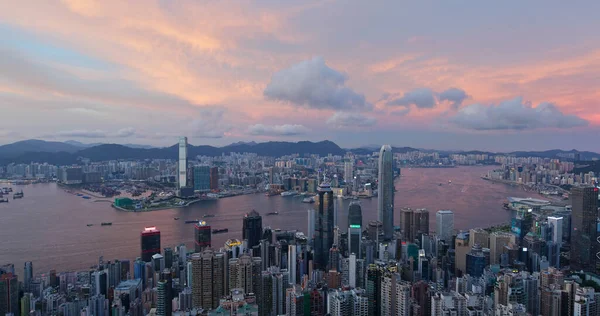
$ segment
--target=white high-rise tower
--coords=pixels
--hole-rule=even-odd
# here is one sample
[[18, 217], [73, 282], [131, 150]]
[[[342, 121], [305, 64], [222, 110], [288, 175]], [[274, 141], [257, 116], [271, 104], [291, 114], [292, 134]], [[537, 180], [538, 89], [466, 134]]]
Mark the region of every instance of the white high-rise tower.
[[177, 179], [178, 181], [178, 185], [179, 189], [187, 187], [187, 169], [188, 165], [187, 160], [187, 137], [179, 137], [179, 156], [178, 171], [178, 175]]
[[383, 236], [385, 240], [390, 240], [393, 238], [394, 228], [394, 194], [393, 171], [393, 157], [391, 145], [383, 145], [380, 150], [379, 161], [378, 188], [378, 219], [383, 225]]

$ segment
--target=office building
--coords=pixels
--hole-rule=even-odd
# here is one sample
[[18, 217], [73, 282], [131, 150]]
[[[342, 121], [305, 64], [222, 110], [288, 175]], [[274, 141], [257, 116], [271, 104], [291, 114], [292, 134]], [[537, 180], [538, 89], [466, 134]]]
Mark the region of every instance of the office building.
[[473, 277], [482, 277], [483, 273], [486, 266], [486, 259], [483, 253], [482, 247], [478, 244], [476, 244], [471, 247], [471, 251], [466, 255], [466, 259], [465, 274], [469, 275]]
[[141, 256], [142, 260], [146, 262], [150, 262], [153, 255], [161, 252], [160, 232], [157, 228], [153, 226], [154, 227], [145, 227], [141, 234]]
[[192, 298], [193, 306], [197, 308], [210, 309], [214, 309], [218, 307], [220, 298], [226, 294], [225, 269], [225, 254], [221, 252], [216, 252], [211, 249], [207, 249], [200, 253], [193, 254], [191, 258], [192, 272], [191, 282], [192, 284]]
[[211, 167], [210, 170], [210, 190], [215, 191], [217, 191], [219, 188], [219, 168], [217, 167]]
[[0, 274], [0, 315], [12, 314], [16, 316], [19, 316], [20, 312], [19, 291], [19, 286], [17, 276], [12, 273], [6, 273], [4, 274]]
[[501, 255], [505, 252], [506, 246], [510, 244], [514, 237], [512, 234], [503, 232], [494, 232], [490, 234], [490, 264], [500, 264]]
[[33, 266], [31, 261], [28, 261], [24, 263], [24, 275], [23, 284], [25, 292], [28, 292], [30, 288], [30, 285], [33, 280]]
[[597, 265], [596, 254], [600, 248], [596, 240], [598, 234], [597, 229], [598, 187], [572, 187], [570, 196], [572, 208], [571, 223], [572, 227], [571, 242], [571, 269], [578, 270], [595, 271]]
[[452, 211], [448, 210], [439, 210], [436, 214], [436, 232], [439, 238], [449, 245], [451, 244], [454, 230], [454, 215]]
[[418, 209], [414, 210], [410, 208], [403, 208], [401, 211], [401, 221], [402, 225], [401, 228], [405, 238], [409, 242], [413, 242], [416, 240], [420, 240], [422, 234], [429, 234], [429, 211], [426, 209]]
[[379, 156], [378, 171], [378, 219], [383, 225], [383, 236], [384, 240], [389, 240], [393, 239], [394, 229], [394, 193], [393, 170], [393, 155], [391, 146], [387, 145], [381, 147]]
[[211, 247], [211, 226], [204, 221], [200, 221], [194, 226], [195, 236], [195, 252], [200, 253], [206, 249]]
[[489, 233], [485, 230], [481, 228], [474, 228], [476, 229], [471, 229], [469, 232], [469, 244], [472, 246], [476, 244], [478, 244], [483, 248], [489, 248]]
[[358, 258], [362, 258], [361, 250], [362, 230], [362, 213], [361, 204], [354, 202], [349, 205], [348, 218], [348, 222], [349, 226], [348, 231], [348, 244], [349, 254], [355, 254]]
[[255, 246], [259, 245], [263, 233], [262, 226], [262, 218], [259, 213], [254, 210], [250, 212], [245, 214], [243, 221], [243, 229], [242, 233], [243, 235], [243, 239], [247, 241], [247, 247], [250, 249]]
[[195, 166], [193, 169], [193, 177], [194, 191], [205, 192], [210, 191], [210, 166]]
[[313, 243], [314, 245], [314, 269], [317, 269], [325, 271], [328, 266], [329, 251], [333, 244], [334, 216], [334, 206], [333, 193], [329, 184], [325, 182], [320, 184], [316, 198], [315, 226]]
[[350, 184], [352, 183], [353, 175], [353, 168], [354, 168], [352, 160], [349, 160], [344, 163], [344, 182], [345, 180], [346, 184]]
[[461, 232], [456, 236], [454, 249], [455, 251], [455, 271], [457, 275], [461, 275], [458, 273], [465, 273], [466, 269], [466, 264], [467, 254], [471, 251], [471, 247], [469, 244], [469, 234], [465, 232]]
[[168, 316], [172, 315], [172, 282], [170, 272], [170, 270], [166, 269], [161, 273], [160, 282], [159, 280], [157, 284], [157, 316]]
[[179, 189], [186, 188], [188, 184], [187, 181], [187, 177], [188, 161], [187, 152], [188, 148], [187, 137], [179, 137], [179, 153], [178, 170], [178, 174], [177, 181]]

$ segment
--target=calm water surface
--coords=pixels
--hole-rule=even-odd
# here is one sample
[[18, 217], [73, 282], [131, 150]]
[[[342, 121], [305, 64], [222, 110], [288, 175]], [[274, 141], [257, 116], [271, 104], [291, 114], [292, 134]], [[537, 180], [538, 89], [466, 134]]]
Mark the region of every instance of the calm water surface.
[[[279, 210], [280, 216], [263, 216], [263, 225], [282, 229], [307, 231], [307, 209], [312, 206], [301, 202], [301, 197], [267, 197], [261, 194], [237, 196], [213, 201], [205, 201], [183, 208], [140, 213], [119, 212], [110, 207], [110, 203], [87, 200], [65, 192], [54, 184], [36, 184], [25, 186], [14, 186], [15, 191], [23, 189], [26, 198], [13, 200], [11, 195], [9, 203], [0, 203], [0, 264], [14, 263], [21, 275], [24, 261], [33, 261], [34, 273], [55, 269], [61, 271], [84, 269], [97, 263], [99, 256], [104, 256], [105, 260], [120, 259], [133, 260], [140, 255], [140, 232], [146, 226], [156, 226], [161, 232], [161, 247], [173, 247], [184, 242], [189, 250], [193, 248], [193, 224], [184, 224], [185, 220], [200, 218], [205, 214], [215, 214], [214, 218], [206, 219], [213, 228], [228, 228], [230, 232], [212, 236], [213, 246], [220, 247], [229, 238], [241, 238], [242, 216], [250, 210], [255, 208], [260, 214]], [[402, 207], [425, 208], [430, 210], [430, 229], [435, 229], [435, 212], [440, 209], [449, 209], [455, 212], [455, 229], [465, 229], [503, 223], [509, 221], [510, 213], [502, 210], [502, 204], [508, 196], [527, 197], [537, 197], [516, 187], [492, 183], [479, 178], [492, 167], [461, 167], [448, 169], [402, 169], [403, 176], [396, 181], [395, 212], [396, 226], [399, 220], [398, 210]], [[376, 219], [377, 199], [361, 200], [364, 222]], [[338, 210], [338, 223], [340, 227], [347, 227], [347, 211], [349, 200], [336, 199]], [[100, 222], [113, 222], [112, 226], [100, 226]], [[87, 227], [88, 222], [95, 226]]]

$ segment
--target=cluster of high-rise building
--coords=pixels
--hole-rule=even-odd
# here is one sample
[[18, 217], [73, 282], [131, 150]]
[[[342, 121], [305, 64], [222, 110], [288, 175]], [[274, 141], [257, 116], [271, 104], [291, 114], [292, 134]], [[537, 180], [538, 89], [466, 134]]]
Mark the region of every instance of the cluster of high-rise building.
[[[193, 250], [182, 244], [172, 248], [161, 244], [161, 233], [157, 227], [145, 227], [140, 234], [140, 254], [135, 260], [99, 261], [98, 265], [86, 271], [34, 274], [32, 262], [26, 262], [20, 279], [12, 264], [0, 266], [0, 315], [132, 316], [151, 315], [371, 315], [411, 316], [440, 315], [474, 316], [493, 315], [600, 315], [600, 292], [596, 291], [600, 261], [600, 246], [598, 228], [598, 188], [591, 186], [575, 186], [570, 193], [571, 207], [555, 207], [536, 199], [515, 199], [510, 201], [515, 215], [507, 227], [456, 231], [453, 210], [439, 210], [431, 217], [428, 210], [396, 207], [403, 194], [394, 189], [395, 159], [391, 147], [386, 145], [380, 149], [374, 171], [357, 170], [355, 159], [339, 157], [343, 180], [370, 173], [377, 191], [377, 220], [364, 223], [360, 201], [351, 202], [348, 208], [347, 227], [339, 227], [334, 202], [336, 195], [333, 176], [325, 172], [319, 175], [312, 208], [308, 212], [307, 236], [300, 229], [293, 231], [275, 231], [263, 225], [261, 214], [272, 210], [250, 210], [241, 220], [242, 240], [230, 239], [222, 246], [213, 244], [210, 222], [200, 221], [194, 225]], [[201, 167], [189, 174], [187, 158], [179, 160], [178, 184], [180, 189], [189, 188], [190, 177], [199, 178], [198, 187], [210, 187], [212, 169]], [[275, 171], [268, 175], [275, 182], [282, 178]], [[186, 140], [182, 138], [180, 150], [186, 156]], [[433, 219], [435, 229], [429, 229]]]

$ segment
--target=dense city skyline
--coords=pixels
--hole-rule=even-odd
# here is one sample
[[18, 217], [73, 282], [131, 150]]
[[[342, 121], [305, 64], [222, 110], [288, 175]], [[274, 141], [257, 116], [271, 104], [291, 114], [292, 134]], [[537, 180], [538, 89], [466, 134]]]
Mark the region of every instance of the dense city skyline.
[[593, 138], [600, 132], [597, 93], [600, 48], [595, 40], [597, 2], [579, 7], [557, 2], [547, 5], [499, 3], [481, 3], [458, 6], [446, 3], [411, 3], [389, 2], [376, 5], [365, 3], [346, 5], [336, 1], [291, 3], [268, 2], [156, 3], [87, 2], [35, 3], [21, 2], [0, 4], [2, 21], [0, 32], [5, 39], [0, 60], [0, 107], [3, 113], [0, 144], [26, 139], [75, 140], [86, 142], [134, 143], [169, 146], [178, 135], [189, 135], [192, 144], [225, 145], [236, 141], [301, 140], [331, 139], [345, 148], [371, 144], [372, 139], [398, 146], [444, 149], [474, 149], [500, 151], [549, 148], [598, 150]]

